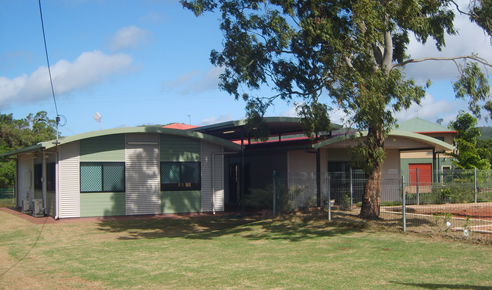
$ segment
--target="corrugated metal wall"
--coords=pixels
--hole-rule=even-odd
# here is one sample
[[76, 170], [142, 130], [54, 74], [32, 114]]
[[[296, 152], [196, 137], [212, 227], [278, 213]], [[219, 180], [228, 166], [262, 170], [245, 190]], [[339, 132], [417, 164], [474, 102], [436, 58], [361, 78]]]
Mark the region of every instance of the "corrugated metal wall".
[[153, 214], [159, 214], [161, 210], [160, 205], [160, 177], [159, 170], [160, 166], [159, 159], [159, 135], [155, 134], [126, 134], [126, 215]]
[[17, 161], [17, 196], [17, 206], [22, 207], [22, 200], [27, 198], [32, 199], [33, 197], [33, 154], [25, 154], [23, 155], [19, 155]]
[[[201, 191], [202, 211], [205, 212], [215, 211], [224, 211], [224, 172], [223, 165], [224, 167], [223, 155], [219, 154], [215, 154], [214, 167], [212, 170], [212, 157], [214, 152], [223, 152], [223, 148], [217, 145], [202, 141], [201, 158], [202, 177], [201, 184]], [[212, 193], [212, 188], [214, 188], [215, 194]], [[214, 179], [213, 184], [212, 183], [212, 174]]]
[[80, 217], [80, 167], [79, 146], [79, 142], [72, 142], [59, 147], [59, 167], [58, 171], [59, 175], [59, 187], [57, 187], [57, 191], [59, 198], [60, 211], [59, 216], [61, 218], [76, 217]]

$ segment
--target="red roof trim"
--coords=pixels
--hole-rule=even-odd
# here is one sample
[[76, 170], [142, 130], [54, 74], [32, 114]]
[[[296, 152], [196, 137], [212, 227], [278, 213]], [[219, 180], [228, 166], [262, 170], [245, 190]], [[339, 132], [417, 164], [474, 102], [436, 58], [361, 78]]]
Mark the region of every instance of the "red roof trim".
[[181, 123], [175, 123], [171, 124], [168, 125], [162, 127], [164, 128], [175, 129], [183, 130], [186, 130], [199, 127], [200, 126], [189, 125]]

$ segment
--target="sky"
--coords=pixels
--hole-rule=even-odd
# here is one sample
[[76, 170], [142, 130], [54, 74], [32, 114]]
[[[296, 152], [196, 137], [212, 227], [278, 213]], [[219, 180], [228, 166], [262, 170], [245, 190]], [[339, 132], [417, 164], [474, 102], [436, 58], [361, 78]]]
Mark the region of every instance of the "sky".
[[[56, 102], [51, 93], [38, 0], [0, 0], [0, 114], [13, 114], [15, 119], [25, 118], [29, 114], [45, 110], [53, 120], [57, 114], [62, 115], [60, 131], [64, 137], [95, 130], [146, 125], [159, 125], [177, 122], [195, 125], [204, 125], [245, 118], [244, 101], [238, 100], [218, 88], [218, 78], [223, 69], [212, 66], [209, 60], [210, 50], [221, 50], [223, 37], [219, 27], [219, 14], [208, 14], [198, 17], [181, 6], [177, 0], [41, 0], [42, 13]], [[400, 122], [416, 117], [434, 122], [442, 117], [444, 126], [454, 119], [460, 110], [467, 110], [467, 103], [455, 99], [451, 84], [459, 76], [454, 62], [429, 62], [406, 65], [407, 76], [421, 83], [430, 78], [434, 82], [419, 106], [414, 104], [409, 110], [394, 114]], [[459, 36], [446, 37], [447, 46], [439, 53], [431, 40], [424, 46], [414, 41], [409, 45], [409, 54], [414, 58], [433, 56], [440, 57], [477, 53], [492, 63], [492, 46], [489, 38], [465, 17], [458, 17], [455, 25], [459, 30]], [[267, 116], [296, 116], [294, 104], [277, 103], [267, 112]], [[333, 123], [343, 124], [343, 114], [334, 108], [330, 116]], [[99, 124], [94, 118], [97, 111], [102, 117]], [[491, 122], [480, 120], [479, 125], [491, 126]], [[331, 102], [326, 95], [327, 104]]]

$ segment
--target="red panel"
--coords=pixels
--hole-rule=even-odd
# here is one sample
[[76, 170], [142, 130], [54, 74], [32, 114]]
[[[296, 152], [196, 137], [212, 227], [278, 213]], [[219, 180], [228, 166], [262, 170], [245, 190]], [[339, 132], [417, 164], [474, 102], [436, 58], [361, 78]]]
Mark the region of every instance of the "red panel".
[[409, 164], [409, 179], [411, 185], [416, 185], [417, 179], [417, 168], [418, 170], [418, 174], [419, 186], [428, 185], [432, 184], [432, 163], [421, 163], [419, 164]]

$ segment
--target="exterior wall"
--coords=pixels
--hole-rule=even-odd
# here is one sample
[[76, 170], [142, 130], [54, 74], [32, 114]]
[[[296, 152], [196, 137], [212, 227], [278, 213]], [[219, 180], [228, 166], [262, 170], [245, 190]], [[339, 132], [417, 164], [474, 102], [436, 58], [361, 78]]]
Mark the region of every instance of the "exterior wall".
[[[125, 134], [103, 136], [80, 140], [80, 162], [125, 162]], [[125, 192], [93, 192], [87, 193], [80, 193], [81, 213], [81, 217], [100, 216], [117, 216], [126, 214], [126, 196]]]
[[[194, 190], [192, 191], [169, 191], [161, 192], [160, 196], [161, 204], [161, 213], [182, 213], [201, 212], [201, 192], [198, 190]], [[203, 188], [203, 182], [202, 185]]]
[[381, 187], [381, 201], [394, 201], [400, 199], [400, 188], [401, 184], [400, 179], [400, 150], [386, 150], [386, 158], [383, 165], [383, 180]]
[[125, 161], [125, 134], [118, 134], [116, 135], [102, 136], [98, 137], [80, 140], [80, 162], [98, 162]]
[[[160, 161], [183, 162], [201, 162], [201, 142], [198, 140], [179, 136], [165, 135], [160, 135]], [[161, 213], [177, 213], [200, 212], [202, 207], [201, 202], [201, 190], [184, 190], [182, 191], [161, 191], [160, 193]], [[202, 191], [203, 189], [203, 175], [202, 177]], [[202, 173], [203, 171], [203, 164], [202, 166]]]
[[288, 151], [288, 172], [290, 173], [307, 172], [311, 173], [312, 172], [316, 172], [316, 153], [308, 153], [303, 150], [298, 150], [296, 151]]
[[[216, 145], [203, 141], [201, 143], [201, 169], [202, 173], [201, 180], [201, 209], [203, 212], [220, 211], [224, 211], [224, 173], [223, 165], [224, 163], [222, 154], [213, 154], [214, 152], [219, 153], [223, 153], [223, 148], [217, 145]], [[213, 162], [211, 159], [215, 158]]]
[[61, 218], [80, 217], [80, 173], [79, 142], [72, 142], [58, 147], [59, 153], [59, 160], [57, 174], [58, 172], [58, 182], [57, 193], [59, 196], [59, 211], [58, 216]]
[[160, 191], [159, 135], [155, 134], [126, 134], [126, 141], [126, 215], [153, 214], [157, 214], [161, 213]]
[[201, 151], [201, 143], [199, 140], [187, 138], [179, 136], [165, 135], [160, 135], [160, 161], [170, 161], [181, 162], [192, 161], [196, 162], [200, 161]]
[[22, 200], [28, 199], [31, 200], [34, 198], [33, 173], [33, 154], [24, 154], [18, 156], [17, 163], [17, 206], [22, 208]]

